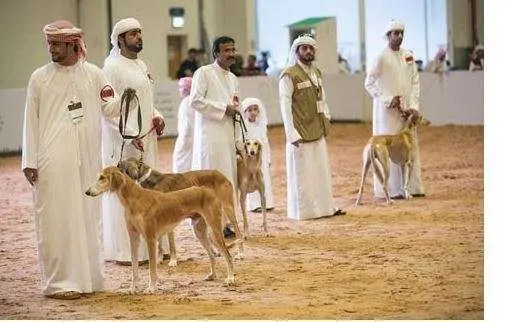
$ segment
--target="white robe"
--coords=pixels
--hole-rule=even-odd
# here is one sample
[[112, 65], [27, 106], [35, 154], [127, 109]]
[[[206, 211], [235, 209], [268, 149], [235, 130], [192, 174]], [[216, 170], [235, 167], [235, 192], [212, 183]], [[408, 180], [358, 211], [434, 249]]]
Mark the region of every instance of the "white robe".
[[191, 96], [187, 96], [182, 99], [178, 110], [177, 123], [177, 128], [178, 134], [176, 139], [172, 156], [172, 173], [180, 173], [190, 171], [192, 167], [193, 145], [195, 114], [195, 110], [190, 107]]
[[[257, 139], [261, 141], [263, 146], [262, 157], [262, 165], [261, 167], [265, 188], [266, 209], [274, 208], [273, 191], [272, 182], [270, 172], [271, 159], [270, 146], [267, 134], [267, 127], [266, 123], [250, 122], [248, 120], [245, 122], [247, 129], [246, 139]], [[247, 209], [252, 210], [261, 207], [261, 200], [258, 190], [247, 195]]]
[[[103, 73], [98, 67], [86, 62], [79, 62], [73, 66], [65, 67], [55, 63], [50, 63], [34, 71], [30, 78], [27, 93], [23, 131], [22, 168], [37, 168], [39, 177], [34, 186], [35, 219], [37, 240], [38, 260], [40, 267], [43, 291], [45, 295], [68, 291], [87, 293], [102, 290], [103, 279], [101, 251], [101, 209], [100, 198], [86, 197], [85, 192], [96, 179], [101, 169], [101, 113], [106, 113], [114, 117], [118, 111], [116, 97], [102, 100], [100, 92], [108, 83]], [[77, 123], [73, 123], [67, 107], [74, 98], [82, 103], [83, 119]]]
[[[290, 76], [284, 75], [279, 82], [279, 94], [281, 111], [286, 135], [286, 159], [287, 181], [287, 218], [301, 220], [318, 218], [333, 215], [337, 209], [333, 199], [332, 190], [331, 169], [325, 136], [315, 142], [301, 143], [296, 148], [292, 143], [302, 138], [294, 128], [292, 110], [292, 96], [294, 89]], [[313, 72], [307, 71], [316, 85], [319, 80]], [[325, 103], [325, 113], [330, 112]], [[325, 91], [322, 96], [325, 102]]]
[[[223, 173], [236, 188], [236, 161], [235, 130], [239, 131], [238, 125], [234, 126], [232, 117], [225, 115], [226, 107], [232, 103], [234, 95], [239, 96], [239, 85], [237, 77], [230, 72], [224, 70], [215, 63], [201, 67], [194, 73], [191, 88], [191, 107], [197, 111], [195, 114], [193, 158], [192, 169], [216, 169]], [[236, 203], [236, 194], [234, 190], [234, 199]]]
[[[146, 134], [152, 127], [152, 118], [161, 115], [154, 106], [152, 85], [146, 64], [140, 59], [129, 59], [119, 54], [114, 58], [107, 60], [103, 69], [107, 78], [113, 86], [116, 92], [121, 93], [128, 87], [135, 89], [139, 100], [142, 120], [140, 136]], [[105, 260], [131, 261], [130, 243], [124, 216], [124, 208], [115, 194], [104, 194], [103, 199], [103, 236]], [[123, 140], [120, 133], [118, 124], [119, 118], [102, 118], [102, 125], [103, 136], [102, 143], [102, 158], [104, 167], [117, 164], [120, 159], [121, 148]], [[144, 149], [143, 160], [148, 166], [155, 168], [157, 155], [157, 134], [153, 131], [143, 138]], [[126, 134], [136, 135], [138, 131], [137, 114], [137, 107], [130, 111], [127, 126]], [[141, 156], [141, 152], [134, 147], [130, 139], [125, 142], [122, 159]], [[142, 239], [140, 243], [138, 259], [143, 260], [148, 259], [147, 245]], [[169, 248], [167, 240], [163, 244], [166, 254]]]
[[[402, 122], [398, 111], [386, 108], [390, 105], [392, 98], [397, 95], [401, 97], [401, 109], [414, 109], [419, 110], [419, 77], [417, 67], [414, 61], [413, 54], [409, 51], [402, 48], [398, 51], [393, 51], [387, 46], [375, 61], [367, 75], [365, 82], [365, 87], [369, 93], [373, 98], [373, 135], [396, 134], [402, 127]], [[407, 188], [411, 194], [425, 194], [421, 179], [418, 141], [415, 137], [416, 148], [413, 174]], [[402, 184], [402, 176], [400, 168], [398, 165], [391, 163], [390, 170], [390, 176], [388, 185], [390, 196], [403, 195]], [[379, 198], [384, 198], [384, 194], [377, 178], [374, 175], [374, 195]]]

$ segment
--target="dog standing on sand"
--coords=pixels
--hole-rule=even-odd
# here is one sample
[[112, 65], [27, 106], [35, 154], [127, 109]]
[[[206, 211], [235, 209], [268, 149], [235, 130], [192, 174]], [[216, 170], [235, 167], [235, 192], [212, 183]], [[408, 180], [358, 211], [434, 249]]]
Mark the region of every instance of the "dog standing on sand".
[[257, 191], [259, 192], [261, 203], [261, 211], [263, 220], [262, 225], [265, 235], [270, 236], [267, 225], [266, 209], [265, 186], [261, 168], [263, 147], [259, 140], [252, 139], [248, 139], [243, 142], [243, 147], [237, 147], [238, 154], [237, 157], [237, 187], [240, 206], [242, 214], [244, 226], [244, 235], [246, 239], [249, 235], [248, 220], [246, 205], [246, 200], [247, 194]]
[[[243, 240], [243, 236], [239, 228], [235, 211], [233, 192], [233, 186], [229, 180], [219, 171], [215, 170], [197, 170], [180, 173], [162, 173], [150, 167], [136, 158], [132, 157], [119, 162], [118, 167], [123, 172], [136, 181], [144, 188], [167, 192], [175, 191], [195, 186], [205, 186], [213, 189], [222, 206], [224, 215], [234, 227], [237, 240]], [[168, 235], [170, 251], [170, 255], [169, 266], [177, 266], [177, 259], [174, 234], [172, 230]], [[243, 258], [243, 244], [240, 242], [237, 258]]]
[[392, 203], [388, 190], [388, 181], [389, 177], [390, 161], [397, 164], [401, 167], [404, 196], [405, 200], [411, 198], [407, 188], [411, 176], [413, 171], [413, 162], [415, 154], [414, 148], [415, 132], [419, 125], [426, 125], [431, 124], [416, 110], [410, 109], [402, 112], [402, 117], [404, 121], [403, 127], [396, 135], [382, 135], [372, 136], [367, 143], [363, 150], [363, 162], [361, 182], [355, 205], [360, 205], [363, 192], [363, 188], [367, 172], [371, 164], [377, 177], [381, 184], [385, 195], [387, 204]]

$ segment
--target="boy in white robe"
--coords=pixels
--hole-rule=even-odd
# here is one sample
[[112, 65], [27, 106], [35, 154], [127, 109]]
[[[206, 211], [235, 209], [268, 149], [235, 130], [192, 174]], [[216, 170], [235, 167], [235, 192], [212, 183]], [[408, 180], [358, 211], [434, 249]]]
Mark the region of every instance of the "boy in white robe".
[[102, 72], [98, 67], [85, 61], [86, 52], [82, 30], [75, 27], [68, 21], [60, 20], [47, 25], [43, 29], [53, 61], [34, 71], [30, 78], [27, 93], [23, 131], [22, 169], [28, 181], [33, 187], [35, 208], [38, 261], [40, 268], [43, 293], [47, 297], [59, 299], [78, 299], [83, 294], [103, 290], [103, 279], [101, 249], [101, 210], [100, 199], [88, 197], [84, 193], [90, 184], [96, 180], [101, 167], [101, 113], [115, 117], [119, 111], [119, 99]]
[[[242, 103], [242, 109], [244, 113], [247, 131], [246, 138], [249, 139], [258, 139], [262, 144], [262, 158], [261, 171], [262, 171], [265, 188], [266, 210], [270, 210], [274, 209], [273, 190], [271, 176], [271, 152], [268, 138], [266, 110], [262, 101], [256, 98], [245, 98]], [[247, 195], [247, 205], [246, 209], [256, 212], [261, 211], [261, 200], [258, 190]]]
[[192, 79], [191, 77], [182, 77], [178, 82], [180, 95], [182, 98], [177, 115], [177, 129], [178, 133], [175, 142], [172, 158], [172, 172], [175, 173], [190, 171], [192, 166], [193, 145], [195, 114], [195, 110], [190, 107], [190, 94]]

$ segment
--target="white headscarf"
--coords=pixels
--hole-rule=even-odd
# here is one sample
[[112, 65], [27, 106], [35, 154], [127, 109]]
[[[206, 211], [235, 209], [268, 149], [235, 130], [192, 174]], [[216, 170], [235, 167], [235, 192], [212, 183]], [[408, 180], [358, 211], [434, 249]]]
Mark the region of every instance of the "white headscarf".
[[387, 37], [387, 34], [391, 31], [396, 30], [400, 30], [404, 31], [405, 29], [405, 25], [401, 22], [397, 20], [391, 20], [387, 25], [384, 31], [384, 36]]
[[268, 123], [266, 109], [264, 105], [261, 100], [257, 98], [249, 97], [250, 98], [245, 98], [242, 103], [241, 106], [242, 111], [245, 112], [247, 108], [253, 105], [257, 105], [259, 110], [259, 113], [256, 119], [256, 123], [258, 123], [261, 125], [267, 126]]
[[297, 57], [296, 53], [297, 49], [300, 45], [310, 45], [314, 47], [316, 50], [316, 42], [314, 38], [309, 35], [301, 35], [295, 39], [292, 45], [290, 50], [290, 54], [288, 62], [288, 66], [292, 66], [296, 64], [297, 62]]
[[139, 21], [134, 18], [126, 18], [117, 22], [114, 26], [110, 37], [110, 41], [112, 45], [112, 48], [109, 55], [106, 59], [106, 63], [110, 59], [120, 55], [120, 49], [118, 45], [118, 36], [128, 31], [135, 29], [141, 29], [141, 25], [140, 25]]

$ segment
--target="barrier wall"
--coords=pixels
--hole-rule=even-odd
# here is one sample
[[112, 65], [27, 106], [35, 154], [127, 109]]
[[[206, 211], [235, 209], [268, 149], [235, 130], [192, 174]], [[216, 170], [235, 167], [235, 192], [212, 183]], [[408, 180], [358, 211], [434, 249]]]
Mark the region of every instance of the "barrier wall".
[[[420, 83], [421, 89], [420, 102], [421, 110], [428, 119], [436, 126], [449, 124], [466, 125], [483, 125], [484, 103], [484, 81], [482, 72], [455, 71], [443, 75], [424, 73], [420, 73]], [[328, 104], [331, 111], [332, 119], [336, 121], [371, 121], [372, 102], [364, 88], [364, 75], [352, 75], [334, 74], [325, 76], [324, 83], [326, 89]], [[0, 153], [19, 151], [21, 148], [24, 106], [25, 102], [25, 89], [0, 90]], [[282, 124], [278, 95], [278, 79], [273, 77], [258, 76], [252, 77], [240, 78], [241, 99], [252, 96], [260, 98], [266, 106], [270, 125]], [[166, 120], [165, 136], [173, 136], [177, 134], [177, 110], [181, 99], [179, 95], [177, 81], [164, 81], [156, 85], [155, 92], [155, 104], [164, 116]]]

